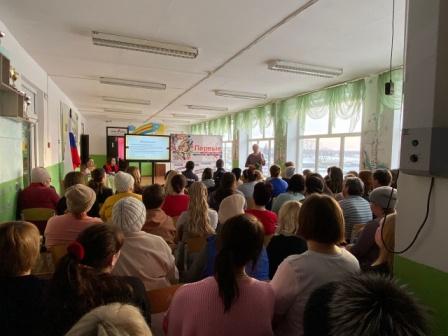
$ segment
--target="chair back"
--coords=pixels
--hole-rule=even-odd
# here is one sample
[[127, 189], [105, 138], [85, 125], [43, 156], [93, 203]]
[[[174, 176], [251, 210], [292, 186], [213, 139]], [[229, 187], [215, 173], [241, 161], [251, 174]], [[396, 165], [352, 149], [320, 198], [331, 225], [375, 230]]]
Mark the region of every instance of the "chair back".
[[182, 286], [182, 284], [172, 285], [173, 286], [157, 289], [151, 290], [146, 292], [150, 305], [151, 310], [151, 314], [156, 314], [168, 311], [169, 306], [174, 295], [178, 288]]
[[49, 248], [54, 266], [55, 267], [56, 267], [58, 263], [67, 253], [67, 248], [68, 244], [62, 244], [58, 245], [55, 245]]
[[189, 253], [199, 253], [203, 249], [206, 244], [206, 237], [194, 237], [186, 240], [185, 245], [186, 243], [186, 247]]
[[53, 216], [54, 216], [55, 212], [54, 209], [44, 208], [30, 208], [28, 209], [23, 209], [21, 213], [21, 216], [22, 220], [32, 222], [41, 222], [46, 221]]

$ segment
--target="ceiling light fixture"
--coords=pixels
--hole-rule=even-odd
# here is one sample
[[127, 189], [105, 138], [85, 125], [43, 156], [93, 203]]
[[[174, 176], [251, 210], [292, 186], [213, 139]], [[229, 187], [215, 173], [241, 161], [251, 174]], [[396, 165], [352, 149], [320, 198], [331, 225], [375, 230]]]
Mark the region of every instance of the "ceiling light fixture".
[[129, 37], [118, 35], [92, 31], [92, 41], [94, 45], [117, 48], [130, 50], [164, 55], [184, 58], [195, 59], [198, 55], [198, 49], [194, 47], [179, 45], [174, 44]]
[[122, 103], [140, 105], [150, 105], [150, 100], [136, 99], [128, 98], [108, 97], [102, 97], [103, 99], [103, 101], [109, 102]]
[[231, 91], [223, 90], [215, 90], [215, 95], [219, 96], [235, 98], [242, 99], [266, 99], [267, 95], [266, 94], [262, 94], [246, 92]]
[[104, 112], [109, 113], [127, 114], [142, 114], [143, 112], [144, 111], [138, 110], [126, 110], [118, 109], [108, 108], [104, 108]]
[[294, 73], [299, 74], [320, 77], [329, 78], [333, 78], [339, 76], [343, 74], [343, 68], [335, 68], [313, 65], [290, 62], [278, 60], [273, 60], [275, 61], [268, 62], [268, 68], [271, 70]]
[[99, 78], [101, 84], [114, 85], [131, 87], [138, 88], [150, 89], [159, 90], [165, 90], [166, 88], [166, 84], [157, 83], [133, 80], [116, 78], [104, 77], [100, 77], [100, 80]]
[[207, 119], [207, 115], [191, 114], [186, 114], [174, 113], [171, 115], [175, 118], [181, 118], [198, 119]]
[[228, 108], [226, 107], [217, 107], [211, 106], [193, 105], [186, 105], [189, 109], [198, 110], [204, 110], [217, 111], [224, 112], [228, 111]]

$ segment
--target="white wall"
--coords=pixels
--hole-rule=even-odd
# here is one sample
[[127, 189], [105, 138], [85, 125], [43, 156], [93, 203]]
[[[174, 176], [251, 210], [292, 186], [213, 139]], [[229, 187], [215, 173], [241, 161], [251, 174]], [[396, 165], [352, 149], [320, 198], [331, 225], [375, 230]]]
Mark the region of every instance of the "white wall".
[[[75, 112], [79, 113], [74, 105], [49, 76], [18, 42], [1, 20], [0, 23], [0, 30], [6, 32], [6, 37], [2, 39], [0, 51], [4, 53], [10, 60], [13, 67], [33, 85], [45, 94], [44, 103], [44, 111], [39, 117], [38, 121], [39, 125], [38, 146], [41, 153], [38, 164], [45, 166], [49, 166], [61, 162], [60, 128], [60, 102], [63, 102], [72, 108]], [[20, 78], [16, 85], [20, 88]], [[21, 164], [21, 162], [14, 162], [13, 164]]]

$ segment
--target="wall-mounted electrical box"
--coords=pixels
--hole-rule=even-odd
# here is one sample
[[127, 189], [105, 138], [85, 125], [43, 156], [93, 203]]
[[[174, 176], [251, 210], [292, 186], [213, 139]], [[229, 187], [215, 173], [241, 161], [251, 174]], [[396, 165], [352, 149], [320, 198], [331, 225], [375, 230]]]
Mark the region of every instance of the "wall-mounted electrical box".
[[[408, 6], [404, 92], [403, 123], [400, 164], [400, 170], [407, 174], [433, 176], [448, 177], [448, 37], [448, 22], [441, 19], [441, 13], [448, 12], [448, 1], [440, 0], [423, 1], [419, 0], [409, 0], [412, 5]], [[436, 15], [439, 20], [433, 20]], [[420, 15], [425, 12], [429, 15]], [[436, 33], [438, 38], [433, 38]]]

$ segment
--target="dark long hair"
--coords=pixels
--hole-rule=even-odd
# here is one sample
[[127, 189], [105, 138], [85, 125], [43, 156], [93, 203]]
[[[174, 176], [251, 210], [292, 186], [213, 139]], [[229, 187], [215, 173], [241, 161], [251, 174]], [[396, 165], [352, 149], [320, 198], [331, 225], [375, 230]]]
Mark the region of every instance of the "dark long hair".
[[229, 311], [233, 303], [239, 297], [238, 276], [236, 272], [250, 262], [255, 266], [263, 246], [264, 236], [264, 229], [260, 222], [251, 216], [244, 215], [240, 215], [231, 218], [223, 225], [222, 230], [218, 238], [217, 245], [218, 251], [215, 261], [215, 271], [214, 275], [219, 287], [219, 293], [224, 305], [224, 312]]
[[343, 173], [341, 168], [334, 166], [328, 168], [328, 175], [330, 178], [329, 184], [328, 186], [333, 193], [336, 194], [342, 192], [343, 184]]
[[101, 305], [113, 302], [129, 303], [132, 299], [132, 288], [114, 277], [101, 273], [109, 263], [111, 258], [121, 249], [124, 239], [123, 234], [117, 229], [110, 225], [102, 224], [96, 224], [83, 231], [78, 237], [76, 243], [78, 247], [77, 251], [68, 252], [58, 263], [49, 287], [48, 312], [51, 322], [49, 334], [64, 334], [79, 318], [92, 309]]
[[223, 199], [233, 194], [234, 192], [233, 187], [236, 182], [236, 178], [234, 174], [230, 172], [226, 172], [221, 176], [220, 183], [219, 187], [217, 188], [215, 192], [214, 199], [217, 205], [219, 206], [219, 205]]
[[91, 173], [91, 180], [89, 180], [88, 185], [88, 186], [94, 190], [97, 195], [102, 194], [103, 192], [104, 186], [103, 179], [106, 174], [104, 169], [102, 168], [95, 168]]

